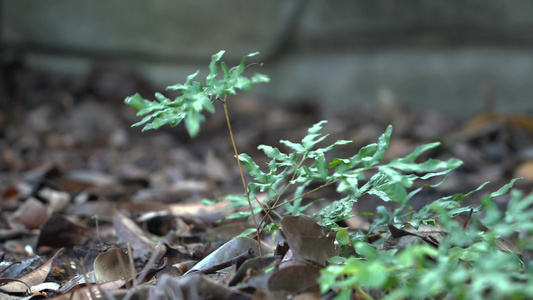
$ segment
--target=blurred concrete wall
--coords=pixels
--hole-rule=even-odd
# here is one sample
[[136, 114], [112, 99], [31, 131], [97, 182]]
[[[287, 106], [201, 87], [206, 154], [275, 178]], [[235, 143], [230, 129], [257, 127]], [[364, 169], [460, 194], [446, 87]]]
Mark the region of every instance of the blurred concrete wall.
[[235, 65], [243, 54], [258, 51], [262, 54], [250, 61], [266, 63], [263, 68], [253, 70], [272, 76], [271, 84], [254, 87], [253, 94], [272, 101], [288, 101], [299, 99], [323, 102], [326, 110], [372, 108], [378, 93], [405, 103], [439, 109], [447, 113], [464, 116], [483, 110], [487, 98], [495, 98], [498, 109], [514, 112], [533, 112], [533, 1], [465, 0], [442, 1], [342, 0], [332, 1], [314, 0], [222, 1], [218, 0], [152, 1], [129, 0], [101, 1], [41, 1], [20, 0], [2, 2], [2, 28], [3, 52], [5, 56], [20, 55], [29, 65], [76, 74], [86, 74], [95, 61], [125, 65], [139, 72], [161, 87], [183, 81], [187, 75], [207, 66], [211, 55], [222, 49], [226, 50], [225, 61]]

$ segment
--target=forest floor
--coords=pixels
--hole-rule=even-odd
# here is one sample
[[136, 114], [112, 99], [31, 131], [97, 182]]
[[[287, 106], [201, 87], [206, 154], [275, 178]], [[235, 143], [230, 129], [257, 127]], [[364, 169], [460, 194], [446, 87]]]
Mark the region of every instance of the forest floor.
[[[5, 92], [9, 101], [0, 104], [0, 256], [2, 263], [0, 267], [0, 298], [13, 299], [29, 298], [24, 287], [14, 285], [12, 279], [21, 279], [31, 286], [44, 281], [61, 285], [44, 288], [48, 296], [57, 295], [58, 299], [86, 299], [100, 290], [86, 277], [99, 267], [94, 260], [102, 252], [115, 246], [132, 256], [134, 273], [148, 265], [142, 283], [165, 274], [180, 276], [193, 265], [251, 225], [243, 221], [216, 222], [228, 212], [220, 210], [226, 202], [211, 206], [201, 204], [202, 199], [216, 200], [230, 194], [242, 194], [242, 185], [222, 109], [207, 117], [197, 138], [191, 140], [183, 126], [144, 132], [131, 126], [138, 118], [135, 110], [124, 104], [124, 98], [138, 91], [146, 98], [151, 99], [155, 90], [139, 77], [113, 68], [98, 68], [85, 79], [12, 66], [5, 74]], [[456, 119], [433, 110], [411, 107], [378, 99], [374, 111], [352, 111], [330, 116], [323, 132], [330, 134], [329, 141], [340, 139], [353, 140], [351, 144], [340, 146], [333, 153], [336, 157], [351, 156], [362, 146], [375, 142], [389, 124], [393, 125], [391, 144], [384, 160], [406, 155], [417, 146], [439, 140], [443, 145], [424, 155], [442, 159], [453, 157], [463, 160], [464, 165], [450, 174], [448, 180], [436, 189], [418, 194], [412, 203], [416, 207], [445, 195], [473, 190], [486, 181], [492, 182], [484, 192], [472, 196], [467, 204], [475, 204], [484, 193], [496, 190], [512, 178], [525, 177], [515, 185], [529, 194], [533, 188], [533, 117], [525, 115], [509, 115], [502, 112], [484, 112], [466, 119]], [[300, 141], [309, 127], [324, 118], [321, 107], [309, 101], [281, 105], [237, 95], [227, 100], [238, 151], [251, 155], [261, 166], [267, 159], [257, 146], [265, 144], [283, 148], [278, 140]], [[377, 200], [366, 196], [354, 209], [359, 212], [375, 211]], [[115, 282], [104, 288], [117, 294], [131, 290], [131, 281]], [[366, 229], [370, 216], [360, 216], [346, 224], [352, 230]], [[319, 195], [325, 199], [336, 197], [333, 186]], [[239, 292], [238, 296], [248, 300], [252, 295], [250, 290]], [[507, 200], [505, 196], [497, 202], [504, 208]], [[166, 242], [165, 250], [161, 250], [157, 240]], [[85, 296], [74, 295], [76, 290], [83, 290]], [[113, 254], [112, 262], [122, 254]], [[130, 259], [125, 256], [122, 268]], [[207, 289], [221, 288], [208, 285]], [[53, 261], [47, 261], [57, 252]]]

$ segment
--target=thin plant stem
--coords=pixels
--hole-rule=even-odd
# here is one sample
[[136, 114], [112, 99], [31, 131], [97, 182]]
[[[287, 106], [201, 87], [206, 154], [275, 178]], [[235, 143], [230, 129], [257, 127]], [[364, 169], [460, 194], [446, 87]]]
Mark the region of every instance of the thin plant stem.
[[261, 240], [260, 235], [260, 231], [255, 215], [248, 191], [246, 182], [239, 157], [239, 155], [234, 138], [229, 117], [226, 101], [222, 101], [223, 103], [226, 120], [230, 135], [231, 140], [235, 155], [238, 165], [242, 181], [244, 190], [248, 201], [249, 207], [255, 227], [256, 227], [258, 244], [259, 256], [262, 256]]
[[94, 215], [92, 218], [95, 220], [96, 230], [97, 235], [99, 242], [99, 248], [102, 252], [103, 250], [103, 245], [99, 232], [99, 224], [98, 219], [99, 221], [99, 217], [98, 215]]
[[[272, 212], [277, 213], [276, 211], [270, 210], [267, 212], [268, 211], [264, 208], [263, 208], [261, 204], [260, 204], [262, 208], [265, 213], [265, 215], [261, 221], [260, 224], [261, 229], [263, 226], [263, 224], [267, 217], [268, 218], [269, 218], [273, 224], [274, 224], [283, 232], [280, 225], [273, 219], [270, 213]], [[255, 198], [256, 202], [260, 203], [256, 196]], [[278, 216], [280, 219], [283, 217], [278, 214]]]
[[374, 298], [368, 294], [365, 290], [358, 285], [355, 285], [355, 289], [357, 292], [363, 299], [368, 300], [374, 300]]
[[338, 180], [339, 179], [331, 181], [325, 183], [320, 186], [303, 194], [290, 200], [285, 201], [285, 202], [274, 205], [271, 207], [270, 208], [271, 210], [275, 209], [284, 205], [295, 201], [302, 198], [319, 190], [332, 184], [337, 182]]
[[330, 181], [318, 187], [299, 196], [289, 200], [283, 202], [278, 204], [278, 200], [271, 206], [267, 207], [266, 211], [264, 208], [265, 214], [260, 223], [262, 227], [262, 225], [265, 221], [268, 215], [269, 218], [272, 212], [276, 213], [275, 209], [287, 204], [291, 203], [317, 191], [332, 184], [337, 182], [339, 180], [333, 180], [335, 181]]

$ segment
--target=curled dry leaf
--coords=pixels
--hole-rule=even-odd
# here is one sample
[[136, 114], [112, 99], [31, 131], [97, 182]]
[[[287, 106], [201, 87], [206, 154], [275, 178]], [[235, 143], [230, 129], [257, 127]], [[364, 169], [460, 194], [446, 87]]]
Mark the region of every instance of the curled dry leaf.
[[155, 261], [159, 261], [158, 265], [161, 265], [164, 260], [166, 261], [166, 265], [165, 269], [160, 272], [168, 274], [175, 276], [179, 275], [180, 276], [187, 272], [190, 269], [198, 262], [191, 260], [193, 255], [182, 247], [174, 248], [168, 245], [163, 243], [154, 252], [155, 253], [158, 249], [165, 250], [155, 254], [159, 254], [155, 260]]
[[[22, 285], [20, 286], [25, 286], [25, 287], [24, 291], [29, 292], [31, 289], [31, 287], [23, 281], [18, 279], [12, 278], [0, 278], [0, 284], [13, 283], [18, 283]], [[2, 291], [1, 288], [0, 291]]]
[[[186, 274], [199, 271], [200, 270], [207, 269], [211, 267], [230, 260], [246, 252], [251, 248], [255, 253], [259, 253], [258, 244], [256, 240], [246, 237], [238, 237], [233, 239], [223, 245], [203, 259], [190, 270]], [[263, 255], [266, 256], [272, 255], [273, 251], [264, 245], [262, 247]]]
[[0, 290], [5, 292], [12, 293], [19, 293], [27, 291], [28, 286], [32, 287], [37, 285], [43, 283], [51, 269], [53, 260], [65, 249], [61, 247], [54, 255], [54, 256], [41, 266], [35, 270], [28, 274], [18, 279], [26, 284], [19, 282], [11, 282], [4, 285], [0, 287]]
[[172, 265], [172, 267], [177, 269], [178, 275], [181, 276], [183, 275], [193, 267], [197, 262], [198, 261], [188, 260], [183, 262], [177, 263]]
[[134, 267], [129, 259], [127, 254], [123, 251], [117, 248], [112, 248], [102, 253], [97, 256], [94, 262], [94, 273], [97, 284], [98, 283], [106, 282], [124, 278], [130, 278], [134, 275], [133, 273]]
[[59, 284], [55, 282], [44, 282], [42, 283], [31, 287], [32, 292], [33, 291], [39, 292], [48, 291], [56, 291], [60, 288], [60, 284]]
[[67, 208], [70, 203], [70, 196], [68, 192], [60, 191], [46, 187], [38, 191], [38, 194], [41, 198], [46, 200], [48, 204], [47, 208], [49, 213], [50, 214], [62, 212]]

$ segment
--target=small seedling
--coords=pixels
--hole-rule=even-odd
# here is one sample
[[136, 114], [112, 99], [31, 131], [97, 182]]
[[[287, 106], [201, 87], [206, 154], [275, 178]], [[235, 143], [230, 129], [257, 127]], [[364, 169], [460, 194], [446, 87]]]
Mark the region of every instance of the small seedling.
[[98, 215], [94, 215], [90, 218], [94, 220], [95, 220], [96, 231], [99, 243], [100, 250], [104, 251], [103, 250], [103, 243], [100, 236], [99, 229], [99, 217]]

